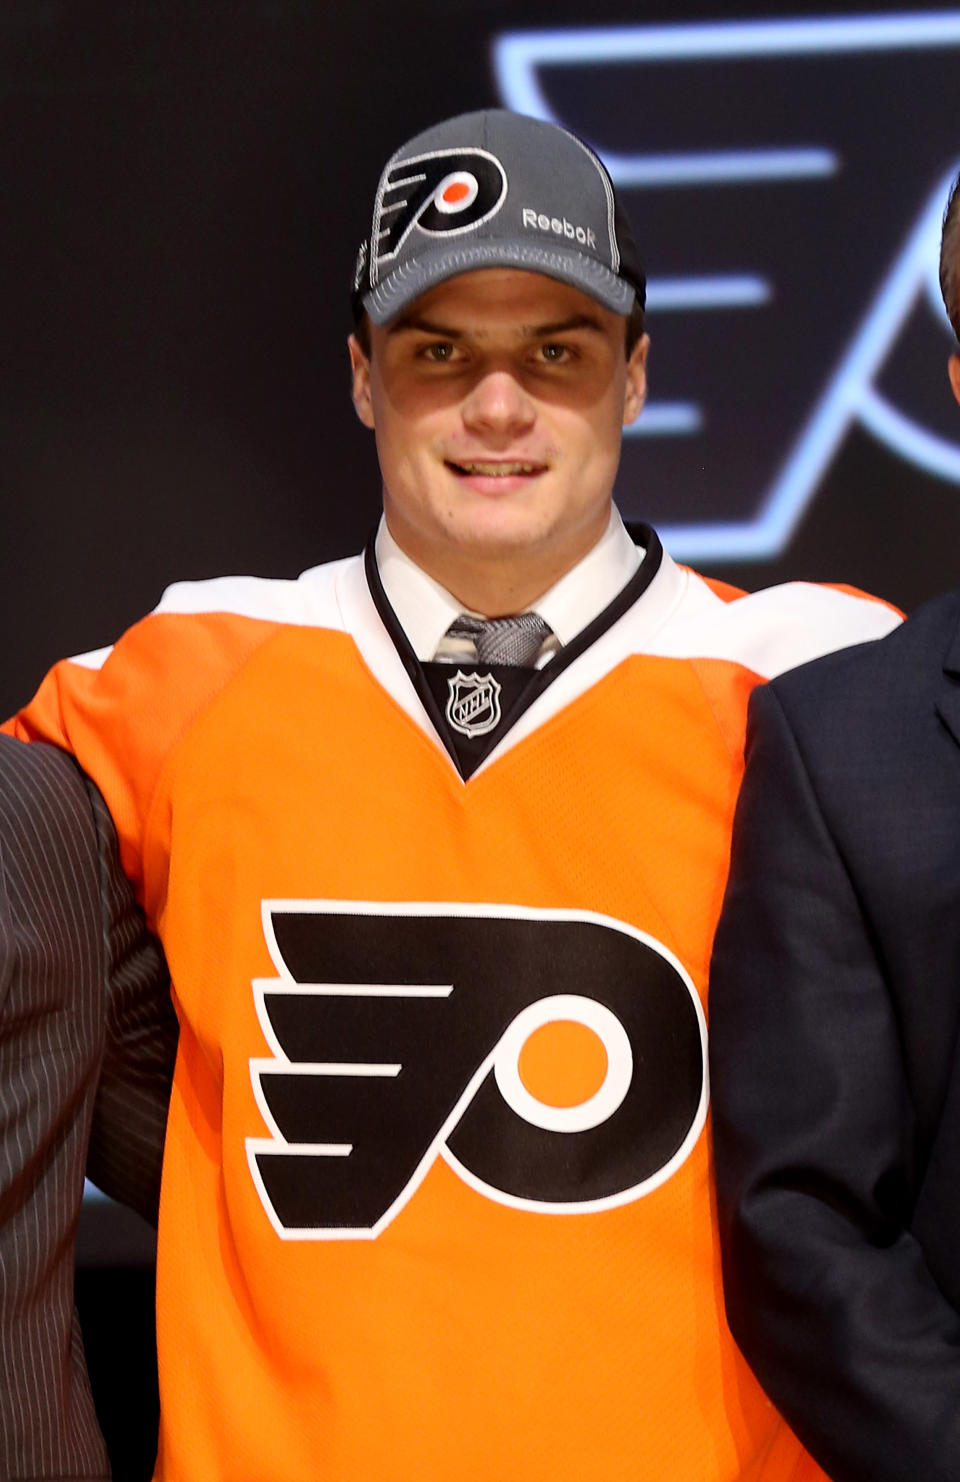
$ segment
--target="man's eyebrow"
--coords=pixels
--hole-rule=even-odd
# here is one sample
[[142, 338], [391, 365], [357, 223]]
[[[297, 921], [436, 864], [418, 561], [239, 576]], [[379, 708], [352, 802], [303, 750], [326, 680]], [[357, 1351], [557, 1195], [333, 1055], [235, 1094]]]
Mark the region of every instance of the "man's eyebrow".
[[[563, 320], [544, 324], [526, 325], [521, 327], [521, 335], [528, 339], [549, 338], [579, 330], [586, 330], [603, 334], [604, 326], [598, 318], [588, 313], [578, 313]], [[449, 340], [463, 338], [467, 331], [438, 323], [411, 313], [398, 319], [387, 327], [387, 333], [391, 335], [406, 332], [418, 332]]]
[[394, 334], [408, 332], [419, 332], [445, 339], [456, 339], [462, 337], [463, 331], [447, 326], [441, 325], [416, 315], [404, 316], [387, 326], [387, 334]]
[[583, 329], [603, 333], [604, 326], [599, 319], [589, 313], [579, 313], [561, 321], [547, 324], [524, 327], [523, 333], [526, 337], [535, 338], [548, 338]]

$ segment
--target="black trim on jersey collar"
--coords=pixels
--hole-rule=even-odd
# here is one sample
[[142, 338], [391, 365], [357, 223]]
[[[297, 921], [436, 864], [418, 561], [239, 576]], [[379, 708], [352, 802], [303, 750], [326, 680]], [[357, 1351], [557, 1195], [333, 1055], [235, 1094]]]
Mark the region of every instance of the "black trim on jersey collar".
[[[577, 659], [631, 607], [651, 584], [662, 564], [663, 548], [658, 536], [651, 526], [638, 521], [625, 526], [634, 543], [645, 548], [645, 553], [636, 572], [605, 608], [573, 639], [562, 647], [541, 670], [533, 670], [520, 698], [491, 737], [487, 748], [474, 764], [475, 771], [520, 717], [559, 674]], [[364, 568], [372, 600], [396, 648], [403, 666], [434, 728], [463, 780], [468, 780], [460, 765], [446, 719], [437, 706], [419, 660], [384, 590], [376, 559], [374, 530], [364, 547]]]

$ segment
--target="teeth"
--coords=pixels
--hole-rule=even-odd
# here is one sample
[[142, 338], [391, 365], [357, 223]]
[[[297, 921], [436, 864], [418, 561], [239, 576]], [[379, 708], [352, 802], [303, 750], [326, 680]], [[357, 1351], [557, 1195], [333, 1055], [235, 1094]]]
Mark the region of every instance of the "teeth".
[[480, 475], [498, 477], [514, 476], [524, 474], [530, 474], [537, 471], [537, 465], [519, 462], [506, 463], [500, 462], [493, 463], [477, 462], [463, 463], [455, 465], [465, 473]]

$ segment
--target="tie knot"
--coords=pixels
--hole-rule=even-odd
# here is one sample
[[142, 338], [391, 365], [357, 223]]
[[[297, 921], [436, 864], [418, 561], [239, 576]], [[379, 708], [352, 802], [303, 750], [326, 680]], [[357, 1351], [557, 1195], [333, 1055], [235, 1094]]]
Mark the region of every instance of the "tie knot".
[[473, 642], [478, 663], [533, 667], [544, 643], [553, 633], [550, 627], [535, 611], [492, 619], [484, 619], [463, 613], [448, 627], [447, 636], [456, 639], [467, 639]]

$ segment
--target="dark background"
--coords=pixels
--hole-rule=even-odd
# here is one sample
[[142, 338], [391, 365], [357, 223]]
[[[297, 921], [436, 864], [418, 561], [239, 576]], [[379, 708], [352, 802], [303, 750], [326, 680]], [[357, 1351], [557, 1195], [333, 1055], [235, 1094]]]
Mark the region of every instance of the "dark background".
[[[268, 0], [184, 4], [123, 0], [0, 0], [0, 178], [5, 206], [0, 234], [0, 451], [0, 608], [4, 640], [0, 703], [4, 714], [26, 699], [54, 658], [103, 645], [153, 604], [169, 581], [238, 571], [281, 576], [356, 550], [377, 517], [379, 492], [372, 442], [350, 409], [344, 339], [349, 329], [348, 284], [381, 166], [392, 147], [441, 116], [499, 102], [490, 67], [490, 37], [508, 28], [725, 18], [722, 5], [627, 5], [598, 0], [407, 0], [395, 5]], [[795, 576], [851, 580], [909, 607], [956, 581], [960, 540], [960, 487], [926, 476], [854, 427], [838, 450], [790, 544], [776, 559], [701, 566], [749, 587]], [[90, 1363], [120, 1482], [149, 1475], [156, 1424], [152, 1373], [150, 1240], [136, 1223], [99, 1202], [86, 1207], [77, 1279]], [[862, 242], [845, 243], [874, 279], [886, 263], [869, 239], [882, 225], [894, 247], [903, 233], [903, 150], [894, 125], [861, 148], [859, 188], [872, 205]], [[895, 76], [901, 113], [913, 89], [949, 124], [955, 97], [915, 58], [905, 57]], [[657, 395], [657, 364], [683, 367], [689, 341], [672, 340], [678, 321], [652, 315], [651, 393]], [[744, 355], [731, 323], [705, 350], [736, 387]], [[650, 455], [650, 504], [670, 509], [670, 477], [660, 452]], [[643, 439], [631, 450], [631, 514], [645, 511]], [[919, 373], [941, 386], [950, 341], [945, 337]], [[917, 156], [917, 203], [943, 163]], [[739, 410], [762, 432], [766, 410], [745, 392]], [[857, 261], [841, 267], [865, 304], [875, 282], [859, 282]], [[787, 335], [771, 351], [784, 364], [802, 348]], [[804, 302], [802, 317], [815, 340], [819, 305]], [[630, 78], [616, 90], [616, 107], [631, 109]], [[736, 16], [778, 14], [746, 2]], [[817, 236], [811, 201], [804, 230]], [[822, 334], [838, 334], [835, 312]], [[790, 233], [779, 214], [770, 230]]]

